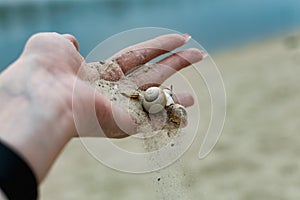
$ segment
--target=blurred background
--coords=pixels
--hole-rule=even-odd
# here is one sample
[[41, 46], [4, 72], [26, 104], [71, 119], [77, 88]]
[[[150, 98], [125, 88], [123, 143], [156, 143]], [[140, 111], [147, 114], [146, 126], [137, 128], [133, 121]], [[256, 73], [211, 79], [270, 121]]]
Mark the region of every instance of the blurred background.
[[[253, 0], [249, 1], [233, 0], [64, 0], [0, 0], [0, 69], [3, 70], [19, 56], [26, 41], [33, 33], [44, 31], [55, 31], [61, 33], [70, 33], [76, 36], [80, 45], [80, 52], [85, 56], [100, 42], [112, 35], [129, 29], [141, 27], [161, 27], [173, 29], [183, 33], [188, 33], [208, 51], [218, 66], [224, 79], [228, 101], [226, 123], [220, 140], [212, 153], [205, 160], [198, 160], [197, 156], [203, 135], [197, 136], [195, 143], [181, 159], [180, 169], [184, 175], [180, 185], [191, 199], [231, 199], [264, 199], [300, 199], [300, 111], [299, 107], [300, 97], [300, 31], [300, 0]], [[178, 186], [170, 180], [160, 185], [153, 183], [153, 175], [133, 175], [120, 173], [105, 167], [95, 161], [84, 149], [78, 140], [74, 139], [65, 149], [48, 176], [40, 188], [40, 199], [168, 199]], [[202, 116], [209, 121], [209, 111], [206, 107], [209, 103], [209, 97], [202, 99]], [[206, 130], [207, 125], [202, 125], [201, 130]], [[160, 188], [167, 188], [164, 192]]]
[[112, 35], [130, 29], [140, 27], [161, 27], [173, 29], [183, 33], [189, 33], [209, 51], [215, 51], [233, 46], [284, 33], [299, 27], [300, 19], [300, 1], [296, 0], [254, 0], [250, 1], [230, 0], [128, 0], [0, 0], [0, 50], [1, 54], [0, 65], [2, 69], [14, 60], [20, 53], [26, 40], [34, 33], [44, 31], [55, 31], [61, 33], [71, 33], [76, 36], [80, 44], [80, 51], [84, 56], [97, 44]]

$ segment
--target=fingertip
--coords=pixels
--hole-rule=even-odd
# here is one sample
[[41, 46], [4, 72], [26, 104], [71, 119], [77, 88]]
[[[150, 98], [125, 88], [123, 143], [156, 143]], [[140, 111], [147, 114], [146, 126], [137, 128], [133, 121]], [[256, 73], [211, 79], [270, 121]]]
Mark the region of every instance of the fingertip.
[[187, 55], [187, 57], [190, 62], [191, 63], [195, 63], [200, 61], [207, 57], [208, 55], [205, 51], [197, 49], [198, 48], [190, 48], [188, 49], [183, 51], [185, 55], [186, 57]]
[[178, 93], [180, 94], [176, 94], [176, 102], [180, 104], [185, 107], [189, 107], [193, 105], [194, 105], [195, 101], [193, 96], [189, 93]]
[[191, 35], [190, 35], [186, 33], [181, 35], [185, 38], [185, 42], [187, 42], [192, 38]]
[[75, 36], [74, 36], [70, 34], [63, 34], [62, 36], [72, 42], [78, 52], [79, 46], [79, 44]]
[[185, 106], [185, 107], [189, 107], [193, 105], [194, 105], [195, 101], [193, 96], [189, 94], [189, 96], [187, 98], [187, 102], [188, 102]]
[[174, 33], [176, 34], [169, 34], [160, 36], [154, 39], [154, 41], [159, 41], [158, 45], [159, 44], [160, 44], [162, 49], [163, 50], [167, 51], [171, 51], [185, 44], [191, 37], [189, 34], [178, 34]]

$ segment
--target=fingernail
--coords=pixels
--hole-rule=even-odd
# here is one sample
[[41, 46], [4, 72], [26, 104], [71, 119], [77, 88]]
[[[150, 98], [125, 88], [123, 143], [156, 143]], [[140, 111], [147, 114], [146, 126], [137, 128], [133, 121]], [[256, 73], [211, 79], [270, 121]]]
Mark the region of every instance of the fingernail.
[[187, 33], [182, 35], [185, 39], [185, 42], [188, 42], [192, 37], [188, 34]]
[[208, 57], [208, 53], [204, 51], [201, 51], [202, 59], [206, 59], [204, 58]]

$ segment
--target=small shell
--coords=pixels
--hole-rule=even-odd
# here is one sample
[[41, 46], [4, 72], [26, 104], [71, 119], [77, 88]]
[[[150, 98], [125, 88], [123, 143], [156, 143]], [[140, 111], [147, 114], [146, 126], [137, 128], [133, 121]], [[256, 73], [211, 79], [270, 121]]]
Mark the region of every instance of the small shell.
[[163, 89], [163, 91], [166, 97], [166, 106], [170, 106], [170, 105], [174, 104], [173, 94], [171, 90], [169, 89]]
[[145, 110], [149, 113], [153, 114], [158, 113], [163, 110], [164, 110], [165, 107], [167, 102], [167, 98], [165, 92], [161, 89], [158, 87], [149, 87], [145, 92], [142, 104]]
[[187, 112], [184, 106], [183, 106], [179, 104], [174, 104], [170, 106], [169, 106], [167, 110], [169, 115], [170, 121], [170, 122], [174, 123], [175, 126], [178, 127], [187, 125]]

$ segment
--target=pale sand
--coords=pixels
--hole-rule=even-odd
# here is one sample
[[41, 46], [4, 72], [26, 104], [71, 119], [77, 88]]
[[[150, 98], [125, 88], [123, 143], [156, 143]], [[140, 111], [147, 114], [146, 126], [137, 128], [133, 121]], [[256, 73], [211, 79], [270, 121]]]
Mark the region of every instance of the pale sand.
[[[70, 199], [74, 200], [91, 199], [129, 200], [134, 199], [156, 199], [169, 193], [176, 193], [171, 187], [184, 189], [191, 199], [220, 199], [224, 200], [271, 199], [300, 199], [300, 135], [300, 111], [299, 107], [300, 97], [299, 77], [300, 73], [300, 34], [293, 37], [285, 37], [257, 43], [247, 47], [232, 50], [212, 56], [218, 65], [224, 79], [228, 100], [226, 124], [219, 142], [211, 154], [204, 160], [197, 160], [200, 143], [207, 125], [203, 123], [201, 130], [192, 146], [175, 167], [182, 177], [182, 186], [178, 186], [174, 178], [174, 186], [168, 183], [153, 184], [156, 180], [155, 175], [135, 175], [120, 173], [110, 169], [100, 164], [88, 154], [78, 139], [74, 139], [65, 149], [40, 188], [40, 199], [50, 200], [55, 199]], [[209, 100], [207, 93], [203, 92], [204, 97], [201, 102], [201, 113], [205, 123], [209, 118]], [[192, 80], [198, 82], [200, 89], [205, 89], [201, 80]], [[167, 189], [163, 191], [159, 189], [163, 187]]]

